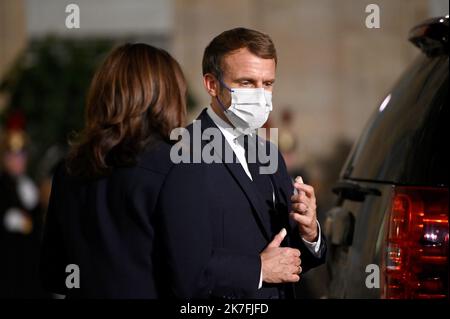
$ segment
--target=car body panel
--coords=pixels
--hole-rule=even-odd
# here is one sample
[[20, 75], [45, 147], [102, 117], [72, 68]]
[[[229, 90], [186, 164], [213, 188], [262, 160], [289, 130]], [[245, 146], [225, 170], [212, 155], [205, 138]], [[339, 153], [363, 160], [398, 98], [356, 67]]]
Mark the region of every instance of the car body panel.
[[[383, 272], [385, 265], [388, 224], [393, 200], [394, 189], [399, 186], [441, 187], [448, 189], [450, 160], [448, 155], [450, 128], [448, 98], [448, 79], [449, 67], [448, 44], [448, 16], [444, 19], [436, 19], [414, 28], [410, 37], [411, 41], [422, 49], [422, 53], [405, 72], [395, 86], [374, 111], [359, 139], [355, 144], [341, 172], [339, 184], [334, 190], [338, 195], [334, 208], [328, 212], [324, 225], [324, 231], [329, 240], [329, 254], [327, 260], [327, 268], [330, 279], [328, 287], [327, 298], [383, 298], [384, 280]], [[367, 287], [366, 283], [369, 273], [365, 270], [370, 263], [378, 266], [380, 278], [378, 288]], [[438, 34], [443, 29], [447, 32], [443, 35]], [[434, 26], [440, 29], [429, 29]]]

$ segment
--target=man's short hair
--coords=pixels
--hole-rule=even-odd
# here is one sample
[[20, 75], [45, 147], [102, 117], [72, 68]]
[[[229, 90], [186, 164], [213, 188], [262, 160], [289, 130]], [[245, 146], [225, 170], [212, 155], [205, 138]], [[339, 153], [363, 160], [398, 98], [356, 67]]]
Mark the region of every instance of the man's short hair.
[[216, 78], [221, 79], [223, 75], [223, 60], [225, 56], [241, 48], [247, 48], [252, 53], [260, 58], [269, 59], [274, 59], [276, 64], [277, 62], [276, 50], [271, 38], [267, 35], [258, 31], [244, 28], [235, 28], [230, 30], [225, 31], [214, 38], [205, 49], [202, 64], [203, 75], [208, 73], [213, 74]]

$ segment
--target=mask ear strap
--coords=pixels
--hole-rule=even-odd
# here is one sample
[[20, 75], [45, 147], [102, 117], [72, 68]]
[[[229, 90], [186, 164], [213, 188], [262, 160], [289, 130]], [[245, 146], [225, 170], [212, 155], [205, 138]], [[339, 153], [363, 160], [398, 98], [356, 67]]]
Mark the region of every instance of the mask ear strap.
[[220, 97], [216, 96], [216, 100], [217, 100], [219, 104], [222, 108], [224, 112], [228, 110], [227, 109], [223, 104], [219, 98]]
[[[220, 99], [219, 98], [217, 94], [216, 96], [216, 100], [217, 100], [219, 104], [222, 108], [224, 112], [228, 110], [227, 109]], [[222, 80], [222, 79], [219, 78], [218, 80], [221, 85], [225, 88], [231, 92], [235, 92], [225, 84]]]
[[222, 79], [219, 79], [220, 84], [224, 87], [231, 92], [235, 92], [223, 82]]

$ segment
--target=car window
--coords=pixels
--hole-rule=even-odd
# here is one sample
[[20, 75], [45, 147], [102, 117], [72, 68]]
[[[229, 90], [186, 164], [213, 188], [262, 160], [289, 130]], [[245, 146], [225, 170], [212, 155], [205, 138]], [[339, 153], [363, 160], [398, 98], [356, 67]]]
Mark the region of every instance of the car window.
[[415, 185], [448, 185], [449, 171], [448, 167], [449, 159], [447, 154], [449, 130], [448, 85], [448, 55], [431, 58], [424, 56], [419, 57], [403, 75], [393, 89], [381, 103], [369, 121], [363, 133], [353, 149], [342, 172], [343, 178], [389, 182], [400, 184]]

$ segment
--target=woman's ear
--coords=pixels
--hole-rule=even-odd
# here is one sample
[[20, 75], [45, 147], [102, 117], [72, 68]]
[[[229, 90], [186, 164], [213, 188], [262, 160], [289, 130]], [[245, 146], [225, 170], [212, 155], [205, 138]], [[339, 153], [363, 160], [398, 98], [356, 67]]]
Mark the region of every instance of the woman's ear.
[[210, 96], [214, 97], [218, 96], [219, 92], [219, 89], [218, 82], [215, 77], [212, 74], [208, 73], [203, 76], [203, 83], [205, 88]]

